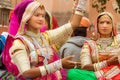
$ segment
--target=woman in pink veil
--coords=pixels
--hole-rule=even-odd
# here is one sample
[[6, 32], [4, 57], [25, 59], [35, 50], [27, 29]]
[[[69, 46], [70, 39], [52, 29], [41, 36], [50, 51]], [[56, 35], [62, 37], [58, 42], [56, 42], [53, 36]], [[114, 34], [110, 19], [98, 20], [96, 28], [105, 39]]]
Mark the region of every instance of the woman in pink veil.
[[17, 29], [17, 34], [15, 35], [16, 31], [14, 34], [16, 38], [17, 37], [21, 36], [27, 45], [23, 44], [19, 39], [15, 39], [9, 51], [10, 53], [11, 59], [13, 63], [17, 66], [19, 72], [18, 73], [16, 77], [20, 80], [19, 76], [21, 76], [25, 79], [22, 80], [29, 78], [35, 80], [66, 80], [66, 73], [64, 70], [64, 68], [68, 68], [66, 69], [72, 68], [76, 65], [80, 65], [80, 63], [79, 62], [75, 62], [70, 60], [70, 59], [75, 56], [69, 56], [62, 59], [59, 59], [58, 55], [55, 52], [52, 46], [51, 45], [53, 44], [61, 46], [64, 44], [71, 35], [73, 31], [79, 24], [84, 13], [83, 13], [85, 9], [86, 4], [82, 4], [83, 2], [86, 3], [86, 0], [80, 0], [77, 8], [76, 9], [75, 13], [72, 18], [71, 21], [56, 29], [43, 32], [42, 34], [40, 31], [40, 29], [45, 22], [45, 14], [46, 10], [43, 4], [37, 1], [31, 0], [23, 0], [14, 10], [14, 12], [11, 20], [10, 21], [10, 25], [12, 29]]

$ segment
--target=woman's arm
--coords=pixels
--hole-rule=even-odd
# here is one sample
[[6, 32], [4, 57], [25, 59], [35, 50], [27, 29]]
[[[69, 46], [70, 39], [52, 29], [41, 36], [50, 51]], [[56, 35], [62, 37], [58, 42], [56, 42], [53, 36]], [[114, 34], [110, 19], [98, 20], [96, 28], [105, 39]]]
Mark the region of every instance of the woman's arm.
[[[92, 54], [94, 53], [90, 53], [90, 48], [88, 43], [85, 43], [81, 51], [80, 56], [82, 69], [90, 70], [94, 71], [98, 71], [107, 66], [114, 65], [115, 65], [119, 64], [118, 59], [118, 57], [117, 56], [113, 56], [113, 57], [107, 60], [102, 61], [98, 61], [95, 63], [92, 62], [93, 58], [92, 60]], [[97, 54], [97, 53], [96, 52], [96, 54]]]
[[90, 48], [88, 44], [89, 43], [84, 43], [84, 44], [80, 53], [81, 67], [83, 69], [90, 70], [94, 70], [93, 63], [92, 65], [92, 60], [90, 52], [90, 49], [88, 48]]
[[19, 40], [15, 40], [12, 47], [10, 49], [11, 58], [17, 67], [20, 73], [25, 79], [27, 78], [31, 78], [31, 79], [39, 77], [39, 78], [45, 75], [49, 75], [48, 74], [56, 72], [56, 71], [61, 69], [62, 68], [68, 68], [66, 69], [73, 68], [76, 64], [80, 64], [79, 63], [71, 61], [69, 60], [74, 56], [69, 56], [64, 58], [51, 63], [46, 65], [36, 67], [32, 67], [32, 65], [30, 63], [28, 55], [29, 55], [26, 50], [26, 48], [23, 43]]
[[60, 46], [66, 42], [66, 41], [71, 35], [73, 31], [73, 28], [74, 30], [77, 26], [78, 27], [82, 17], [85, 10], [87, 0], [79, 0], [78, 3], [78, 5], [77, 6], [74, 14], [72, 14], [72, 20], [71, 18], [69, 23], [64, 25], [57, 29], [49, 31], [48, 33], [49, 35], [51, 45], [52, 44], [60, 45]]
[[73, 14], [73, 17], [71, 21], [69, 21], [71, 22], [64, 25], [59, 27], [59, 28], [52, 30], [48, 31], [47, 33], [50, 39], [50, 44], [53, 44], [61, 46], [69, 39], [67, 38], [70, 38], [73, 32], [73, 28], [74, 29], [79, 26], [80, 21], [82, 17], [83, 16], [79, 15], [75, 14], [74, 16]]
[[[82, 65], [82, 69], [90, 70], [95, 71], [101, 70], [102, 68], [107, 66], [107, 62], [109, 61], [104, 60], [106, 61], [100, 61], [102, 62], [97, 61], [96, 63], [93, 63], [94, 58], [93, 60], [92, 57], [93, 59], [92, 54], [94, 53], [91, 53], [95, 51], [94, 50], [90, 51], [92, 49], [96, 49], [94, 48], [90, 48], [89, 44], [86, 42], [85, 42], [80, 54], [81, 63]], [[96, 54], [98, 54], [97, 52]], [[97, 57], [96, 55], [95, 57]], [[94, 44], [93, 43], [93, 45], [94, 45]], [[96, 47], [97, 47], [97, 46], [96, 45]]]

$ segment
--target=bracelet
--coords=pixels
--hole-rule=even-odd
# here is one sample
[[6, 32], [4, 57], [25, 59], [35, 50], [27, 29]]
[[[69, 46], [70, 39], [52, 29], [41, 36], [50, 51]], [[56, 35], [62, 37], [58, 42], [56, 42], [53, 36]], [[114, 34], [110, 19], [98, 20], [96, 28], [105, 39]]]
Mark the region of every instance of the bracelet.
[[48, 74], [56, 72], [58, 70], [62, 69], [62, 65], [61, 60], [61, 59], [54, 62], [47, 65], [46, 66], [47, 72]]
[[97, 78], [103, 77], [104, 73], [102, 70], [98, 70], [100, 71], [96, 71], [94, 72]]
[[46, 70], [47, 75], [48, 73], [46, 66], [45, 64], [44, 66]]
[[79, 11], [75, 11], [75, 14], [82, 16], [83, 16], [83, 12]]
[[107, 64], [106, 60], [101, 62], [96, 63], [97, 66], [95, 67], [99, 67], [97, 68], [101, 69], [107, 66]]
[[94, 70], [95, 71], [97, 71], [96, 66], [95, 64], [97, 63], [93, 64]]
[[63, 69], [62, 62], [60, 58], [59, 62], [60, 68]]
[[41, 73], [42, 76], [48, 75], [47, 74], [46, 70], [44, 66], [40, 66], [39, 69]]

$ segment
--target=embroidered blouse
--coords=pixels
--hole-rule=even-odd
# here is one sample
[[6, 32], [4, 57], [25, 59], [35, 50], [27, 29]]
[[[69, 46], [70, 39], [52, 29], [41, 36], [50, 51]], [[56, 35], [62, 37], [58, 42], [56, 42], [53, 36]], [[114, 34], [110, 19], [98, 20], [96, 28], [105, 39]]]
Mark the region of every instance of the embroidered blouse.
[[[11, 57], [14, 63], [15, 63], [19, 70], [20, 74], [21, 74], [27, 70], [31, 69], [30, 68], [38, 66], [38, 63], [37, 65], [35, 61], [35, 63], [33, 62], [33, 64], [29, 58], [29, 53], [28, 53], [26, 48], [25, 45], [20, 42], [21, 41], [15, 40], [12, 47], [10, 49]], [[57, 45], [61, 46], [61, 45], [65, 43], [65, 42], [71, 35], [73, 31], [73, 30], [70, 23], [66, 24], [56, 29], [48, 31], [44, 33], [42, 33], [43, 36], [46, 41], [47, 41], [48, 45], [54, 44]], [[44, 43], [43, 42], [40, 38], [41, 33], [37, 34], [34, 33], [29, 31], [27, 31], [26, 30], [25, 35], [23, 35], [24, 38], [28, 40], [28, 44], [30, 41], [31, 44], [32, 41], [28, 36], [34, 37], [36, 41], [37, 42], [41, 45], [39, 46], [42, 46], [46, 44]], [[53, 62], [53, 60], [54, 62], [53, 57], [51, 57], [51, 55], [55, 55], [51, 52], [50, 51], [50, 61], [49, 59], [48, 64], [49, 62]], [[35, 58], [35, 60], [38, 61], [38, 62], [41, 61], [43, 61], [43, 59], [44, 58], [40, 57], [39, 56], [39, 61], [37, 60], [36, 59], [38, 59], [38, 56], [36, 57]], [[30, 47], [30, 44], [27, 45], [29, 45], [30, 51], [32, 54], [32, 49], [33, 49], [31, 45]], [[32, 55], [30, 56], [33, 56], [33, 59], [31, 58], [33, 60], [34, 60], [34, 58], [35, 55], [30, 54]], [[45, 56], [44, 53], [42, 56], [44, 55], [44, 57], [49, 57], [49, 56]], [[15, 52], [13, 55], [14, 50]], [[42, 66], [44, 64], [43, 62]], [[44, 49], [46, 49], [45, 47]], [[16, 51], [17, 50], [19, 51]]]
[[[102, 64], [100, 63], [110, 58], [115, 55], [119, 56], [117, 57], [120, 58], [120, 34], [118, 34], [118, 35], [112, 38], [99, 38], [96, 42], [94, 41], [88, 40], [90, 41], [85, 42], [85, 43], [80, 54], [81, 64], [82, 69], [85, 65], [92, 64]], [[108, 76], [110, 77], [108, 78], [111, 78], [119, 73], [120, 70], [118, 68], [117, 69], [115, 64], [114, 66], [116, 67], [113, 67], [112, 65], [110, 69], [110, 66], [108, 70], [110, 72], [109, 75], [105, 75]], [[102, 76], [105, 70], [104, 67], [102, 68], [95, 72], [95, 73], [97, 77], [101, 77], [100, 76], [102, 72]], [[111, 75], [110, 73], [112, 72], [112, 68], [114, 68], [116, 68], [116, 69], [117, 70], [116, 73]], [[102, 67], [101, 66], [101, 65], [97, 65], [98, 67]], [[102, 65], [103, 66], [107, 66], [106, 65]]]

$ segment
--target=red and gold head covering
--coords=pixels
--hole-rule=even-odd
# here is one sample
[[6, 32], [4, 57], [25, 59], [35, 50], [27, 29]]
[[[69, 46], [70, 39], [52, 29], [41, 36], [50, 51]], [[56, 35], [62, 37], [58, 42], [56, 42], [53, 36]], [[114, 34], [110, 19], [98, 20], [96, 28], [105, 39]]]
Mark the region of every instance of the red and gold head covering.
[[[113, 24], [113, 30], [112, 34], [114, 34], [111, 36], [114, 36], [118, 34], [118, 32], [114, 22], [114, 19], [112, 14], [108, 12], [104, 12], [100, 13], [97, 17], [97, 18], [95, 22], [95, 34], [100, 35], [98, 31], [98, 24], [100, 17], [104, 15], [108, 15], [111, 19]], [[98, 35], [97, 38], [99, 38]]]

